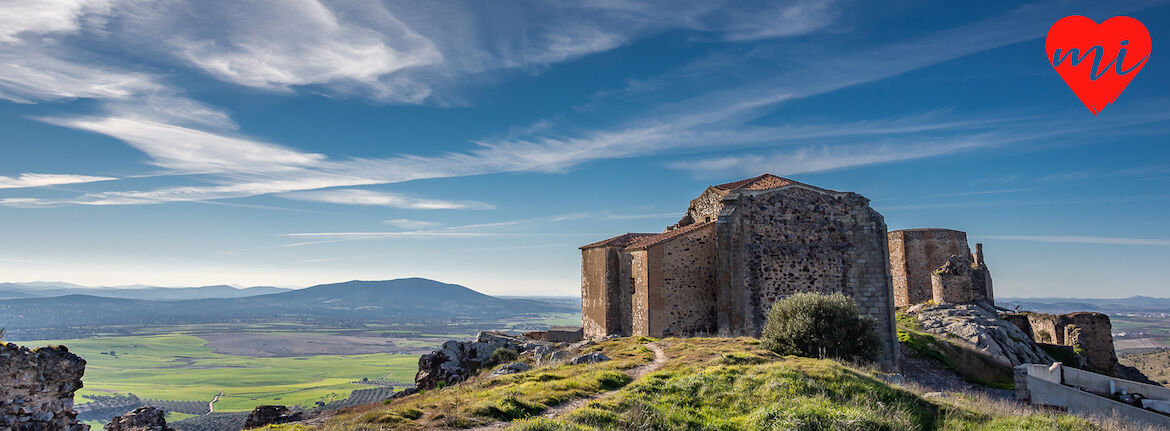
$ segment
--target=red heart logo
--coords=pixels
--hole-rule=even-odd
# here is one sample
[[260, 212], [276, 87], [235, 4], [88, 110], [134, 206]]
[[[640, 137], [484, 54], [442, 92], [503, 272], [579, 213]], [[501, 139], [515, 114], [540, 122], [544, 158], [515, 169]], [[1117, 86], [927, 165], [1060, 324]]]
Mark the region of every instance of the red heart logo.
[[1114, 101], [1146, 64], [1152, 48], [1151, 38], [1147, 29], [1140, 21], [1130, 17], [1120, 16], [1111, 18], [1100, 24], [1084, 16], [1068, 16], [1056, 22], [1048, 31], [1045, 45], [1050, 63], [1078, 97], [1095, 116], [1106, 106]]

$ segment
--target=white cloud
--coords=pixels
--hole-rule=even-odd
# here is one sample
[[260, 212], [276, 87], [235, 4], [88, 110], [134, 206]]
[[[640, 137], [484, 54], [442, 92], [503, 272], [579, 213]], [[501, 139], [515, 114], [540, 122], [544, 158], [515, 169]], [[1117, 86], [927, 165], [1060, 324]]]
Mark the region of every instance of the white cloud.
[[25, 188], [73, 184], [107, 181], [117, 180], [119, 178], [108, 177], [66, 174], [45, 174], [25, 173], [15, 177], [0, 176], [0, 189]]
[[870, 144], [804, 147], [788, 151], [759, 155], [755, 154], [721, 157], [703, 160], [674, 162], [667, 164], [669, 168], [692, 171], [706, 175], [773, 173], [779, 175], [790, 175], [817, 172], [933, 157], [967, 151], [979, 148], [1000, 145], [999, 141], [977, 137], [965, 137], [960, 139], [931, 141], [908, 144], [887, 142]]
[[78, 30], [80, 26], [78, 19], [83, 15], [89, 13], [103, 14], [109, 12], [110, 1], [94, 0], [16, 0], [3, 2], [0, 6], [0, 43], [10, 43], [18, 41], [20, 36], [29, 35], [33, 36], [59, 32], [70, 32]]
[[982, 238], [996, 239], [1001, 240], [1014, 240], [1040, 242], [1081, 244], [1133, 245], [1142, 246], [1155, 246], [1170, 247], [1170, 240], [1166, 239], [1133, 238], [1119, 237], [1081, 236], [1031, 236], [1009, 235], [981, 235]]
[[385, 220], [384, 223], [401, 228], [415, 230], [432, 228], [440, 226], [441, 224], [437, 222], [421, 220], [401, 219], [391, 219], [389, 220]]
[[449, 201], [417, 198], [397, 194], [356, 189], [338, 189], [336, 190], [323, 190], [281, 194], [280, 197], [298, 200], [339, 204], [350, 205], [375, 206], [409, 209], [493, 209], [491, 205], [482, 202], [464, 201]]
[[148, 119], [129, 117], [98, 117], [94, 118], [62, 118], [45, 120], [58, 125], [95, 132], [117, 138], [146, 153], [155, 165], [176, 171], [192, 173], [224, 172], [235, 173], [259, 173], [286, 172], [297, 168], [316, 164], [325, 159], [323, 155], [296, 151], [277, 145], [164, 123]]

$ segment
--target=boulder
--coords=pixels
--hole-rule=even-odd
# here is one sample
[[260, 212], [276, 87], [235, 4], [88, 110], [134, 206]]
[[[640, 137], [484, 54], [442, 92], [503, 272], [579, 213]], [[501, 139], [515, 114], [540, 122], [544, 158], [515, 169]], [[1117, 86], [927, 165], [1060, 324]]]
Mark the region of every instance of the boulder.
[[1029, 363], [1034, 364], [1050, 364], [1054, 361], [1027, 334], [1014, 324], [1000, 318], [995, 311], [985, 304], [943, 304], [939, 305], [921, 304], [908, 308], [907, 313], [915, 316], [925, 331], [933, 334], [963, 341], [988, 354], [1000, 362], [1013, 366]]
[[493, 352], [502, 348], [508, 348], [521, 352], [537, 349], [548, 345], [534, 342], [526, 338], [498, 332], [483, 331], [478, 334], [474, 341], [446, 341], [439, 350], [420, 356], [418, 371], [414, 380], [418, 389], [433, 389], [439, 387], [440, 382], [446, 385], [457, 384], [476, 374], [483, 365], [488, 362]]
[[263, 405], [257, 407], [250, 413], [245, 422], [245, 429], [257, 428], [272, 424], [279, 424], [304, 420], [304, 413], [291, 411], [288, 407], [281, 405]]
[[107, 431], [174, 431], [174, 429], [168, 426], [165, 420], [165, 412], [154, 407], [147, 406], [138, 408], [124, 415], [113, 418], [104, 428]]
[[612, 360], [605, 355], [599, 352], [594, 352], [572, 358], [569, 362], [572, 365], [595, 363], [603, 362]]
[[515, 362], [508, 364], [499, 366], [488, 375], [494, 377], [518, 373], [530, 370], [532, 368], [528, 365], [520, 362]]

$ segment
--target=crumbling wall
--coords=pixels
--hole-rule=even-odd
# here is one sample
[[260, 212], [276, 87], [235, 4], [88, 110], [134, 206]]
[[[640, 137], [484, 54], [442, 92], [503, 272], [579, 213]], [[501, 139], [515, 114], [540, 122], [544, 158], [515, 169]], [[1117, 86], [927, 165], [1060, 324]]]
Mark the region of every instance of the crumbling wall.
[[[1118, 363], [1112, 336], [1111, 321], [1107, 315], [1094, 312], [1079, 312], [1063, 315], [1055, 315], [1039, 313], [1019, 313], [1002, 315], [1004, 319], [1018, 326], [1031, 336], [1036, 343], [1049, 344], [1070, 348], [1077, 354], [1083, 356], [1086, 365], [1099, 371], [1112, 374], [1117, 372]], [[1079, 366], [1083, 364], [1068, 364]]]
[[961, 304], [982, 301], [986, 299], [985, 291], [983, 287], [976, 288], [973, 279], [973, 273], [970, 262], [961, 256], [956, 255], [950, 257], [945, 263], [933, 272], [931, 276], [932, 288], [932, 299], [937, 304]]
[[654, 280], [658, 283], [651, 286], [655, 299], [660, 300], [661, 308], [655, 309], [656, 301], [651, 301], [652, 337], [672, 336], [715, 333], [716, 329], [715, 307], [717, 298], [716, 281], [716, 260], [715, 225], [711, 224], [651, 248], [651, 252], [660, 259], [651, 261], [660, 265], [662, 277]]
[[909, 229], [889, 232], [888, 245], [895, 306], [904, 307], [932, 300], [933, 296], [932, 273], [941, 266], [952, 256], [971, 256], [965, 232], [948, 229]]
[[718, 306], [720, 330], [734, 334], [757, 335], [763, 330], [772, 302], [797, 292], [843, 293], [854, 298], [863, 312], [877, 320], [879, 334], [883, 341], [882, 363], [888, 366], [896, 365], [896, 347], [886, 230], [883, 218], [868, 205], [868, 200], [856, 194], [812, 190], [802, 187], [793, 186], [761, 191], [739, 191], [728, 195], [717, 223], [719, 255], [718, 285], [721, 297]]
[[1069, 323], [1065, 326], [1064, 337], [1065, 345], [1071, 346], [1086, 357], [1088, 365], [1097, 370], [1111, 374], [1117, 371], [1118, 362], [1112, 337], [1111, 322], [1109, 317], [1105, 314], [1093, 312], [1078, 312], [1060, 316]]
[[0, 429], [39, 431], [39, 430], [88, 431], [90, 426], [78, 423], [73, 407], [73, 394], [83, 386], [81, 379], [84, 373], [86, 361], [71, 353], [63, 346], [51, 346], [31, 350], [11, 343], [0, 342]]
[[679, 227], [695, 223], [699, 223], [715, 221], [722, 208], [722, 198], [726, 193], [709, 187], [698, 197], [691, 201], [686, 215], [683, 220], [686, 222], [680, 222]]

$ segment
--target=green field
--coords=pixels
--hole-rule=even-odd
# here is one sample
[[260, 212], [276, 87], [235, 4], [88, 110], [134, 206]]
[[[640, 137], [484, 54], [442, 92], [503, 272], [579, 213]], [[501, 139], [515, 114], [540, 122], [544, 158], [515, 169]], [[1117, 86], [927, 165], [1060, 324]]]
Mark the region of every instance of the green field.
[[[155, 335], [149, 336], [107, 337], [67, 340], [28, 341], [19, 343], [31, 347], [56, 344], [64, 345], [88, 362], [84, 379], [85, 388], [78, 392], [77, 404], [89, 401], [88, 396], [132, 393], [142, 398], [153, 399], [210, 401], [219, 391], [225, 393], [215, 405], [215, 411], [248, 411], [261, 404], [310, 405], [317, 401], [344, 399], [353, 390], [371, 387], [348, 383], [365, 378], [412, 382], [417, 366], [417, 356], [396, 354], [332, 355], [265, 358], [216, 354], [202, 339], [185, 335]], [[101, 354], [113, 351], [115, 355]]]

